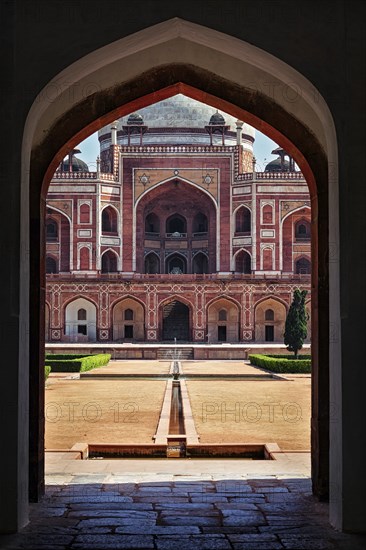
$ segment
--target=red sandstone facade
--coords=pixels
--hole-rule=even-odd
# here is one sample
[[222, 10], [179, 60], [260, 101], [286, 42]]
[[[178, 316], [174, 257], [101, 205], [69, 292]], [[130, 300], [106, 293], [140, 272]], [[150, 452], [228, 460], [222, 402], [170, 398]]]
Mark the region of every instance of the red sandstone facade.
[[[88, 172], [83, 163], [74, 157], [56, 173], [50, 185], [47, 203], [47, 269], [46, 338], [50, 341], [78, 342], [93, 341], [107, 342], [180, 340], [198, 342], [283, 341], [284, 322], [294, 289], [303, 288], [309, 291], [307, 308], [310, 314], [310, 203], [307, 185], [301, 173], [294, 170], [292, 161], [280, 171], [256, 172], [251, 148], [254, 138], [242, 132], [239, 122], [234, 133], [228, 125], [217, 123], [192, 129], [153, 128], [136, 118], [117, 129], [117, 125], [100, 132], [101, 156], [96, 172]], [[275, 162], [283, 162], [283, 152], [279, 151], [280, 157]]]

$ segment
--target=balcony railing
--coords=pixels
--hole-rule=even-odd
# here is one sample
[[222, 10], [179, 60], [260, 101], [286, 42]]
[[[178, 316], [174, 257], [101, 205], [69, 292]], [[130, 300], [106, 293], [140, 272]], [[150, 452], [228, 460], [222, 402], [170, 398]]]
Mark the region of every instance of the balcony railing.
[[284, 281], [289, 282], [310, 283], [311, 279], [311, 274], [289, 274], [287, 273], [275, 275], [257, 274], [245, 274], [232, 272], [225, 274], [212, 273], [208, 274], [145, 274], [141, 273], [127, 274], [118, 272], [114, 273], [102, 273], [98, 274], [92, 273], [72, 273], [50, 274], [46, 275], [48, 282], [63, 280], [72, 281], [88, 280], [103, 281], [140, 282], [149, 281], [163, 282], [168, 281], [190, 281], [194, 280], [219, 281], [247, 281], [247, 282], [260, 280], [278, 282]]
[[[305, 184], [305, 179], [302, 172], [255, 172], [255, 181], [280, 180], [303, 180]], [[245, 181], [253, 181], [253, 173], [244, 173], [238, 174], [235, 178], [235, 183]]]
[[172, 233], [166, 233], [165, 236], [167, 238], [177, 239], [182, 238], [187, 238], [187, 233], [184, 233], [174, 232]]
[[99, 179], [105, 181], [114, 182], [118, 180], [118, 177], [111, 173], [104, 173], [100, 172], [99, 175], [96, 171], [86, 172], [72, 172], [64, 171], [66, 172], [56, 171], [51, 179], [60, 180], [87, 180], [94, 179], [92, 180]]

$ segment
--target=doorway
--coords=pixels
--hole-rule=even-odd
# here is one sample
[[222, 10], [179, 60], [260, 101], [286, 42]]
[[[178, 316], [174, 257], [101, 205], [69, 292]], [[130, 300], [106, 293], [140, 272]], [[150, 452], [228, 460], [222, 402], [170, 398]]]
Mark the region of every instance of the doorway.
[[226, 342], [227, 336], [227, 330], [226, 326], [222, 325], [220, 326], [218, 326], [218, 341], [221, 342]]
[[274, 340], [274, 326], [272, 325], [266, 325], [265, 328], [265, 341], [268, 342], [273, 342]]
[[189, 307], [177, 300], [175, 300], [168, 303], [163, 306], [163, 341], [174, 341], [175, 338], [178, 341], [189, 341]]

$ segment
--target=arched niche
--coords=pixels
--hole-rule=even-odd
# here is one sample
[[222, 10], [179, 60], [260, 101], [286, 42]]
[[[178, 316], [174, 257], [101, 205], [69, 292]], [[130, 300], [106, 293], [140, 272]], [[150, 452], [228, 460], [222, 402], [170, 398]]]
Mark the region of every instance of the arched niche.
[[101, 229], [103, 234], [118, 234], [118, 214], [116, 210], [111, 206], [107, 206], [102, 210], [101, 219]]
[[178, 299], [171, 299], [164, 302], [160, 307], [161, 330], [162, 340], [165, 341], [189, 341], [191, 336], [191, 314], [190, 307], [182, 301]]
[[248, 234], [251, 232], [251, 213], [250, 209], [245, 206], [240, 206], [242, 207], [238, 208], [235, 214], [235, 235], [239, 235]]
[[255, 342], [264, 342], [268, 343], [272, 342], [277, 343], [283, 343], [283, 338], [287, 312], [285, 305], [281, 302], [272, 298], [268, 298], [261, 301], [255, 305], [254, 313], [255, 331]]
[[240, 314], [238, 305], [229, 300], [222, 298], [210, 303], [207, 309], [207, 329], [209, 342], [239, 342], [239, 316]]
[[166, 257], [165, 264], [165, 272], [168, 274], [183, 274], [187, 273], [187, 261], [186, 257], [179, 253], [173, 253]]
[[182, 235], [187, 233], [187, 222], [186, 217], [178, 213], [174, 213], [166, 219], [166, 235], [178, 234]]
[[145, 218], [145, 234], [158, 235], [160, 234], [160, 219], [159, 217], [156, 213], [152, 212], [148, 214], [147, 214]]
[[204, 274], [208, 273], [208, 260], [207, 255], [201, 252], [198, 253], [193, 256], [192, 267], [192, 272], [195, 274]]
[[145, 318], [144, 308], [140, 302], [132, 298], [124, 298], [113, 306], [112, 320], [113, 330], [113, 341], [144, 341], [144, 316]]
[[238, 273], [247, 274], [251, 274], [252, 270], [251, 262], [252, 262], [250, 254], [247, 251], [243, 250], [239, 250], [241, 251], [237, 252], [234, 258], [235, 262], [235, 271]]
[[47, 255], [46, 258], [46, 274], [53, 274], [58, 273], [58, 263], [56, 259], [51, 256]]
[[65, 315], [64, 340], [71, 342], [96, 342], [96, 305], [84, 298], [78, 298], [68, 303], [65, 308]]
[[[197, 241], [205, 241], [201, 248], [207, 250], [208, 262], [208, 273], [216, 272], [216, 244], [217, 240], [216, 229], [216, 219], [217, 213], [215, 203], [212, 196], [206, 190], [191, 182], [183, 180], [171, 179], [146, 190], [137, 201], [136, 210], [136, 272], [145, 272], [144, 255], [146, 248], [153, 248], [150, 241], [155, 240], [160, 248], [160, 254], [162, 258], [170, 252], [172, 244], [175, 240], [184, 239], [188, 246], [192, 245], [192, 250], [197, 250]], [[159, 217], [160, 223], [160, 237], [152, 233], [146, 234], [146, 217], [152, 213]], [[192, 273], [193, 264], [190, 254], [187, 263], [187, 273]], [[194, 229], [200, 229], [208, 227], [206, 232], [195, 232]], [[166, 264], [161, 268], [166, 271]]]
[[147, 274], [159, 274], [160, 272], [160, 259], [158, 255], [154, 252], [150, 252], [146, 255], [145, 260], [145, 268], [144, 272]]
[[309, 258], [303, 256], [295, 260], [294, 272], [297, 274], [304, 275], [310, 275], [311, 273], [311, 262]]
[[117, 254], [113, 251], [112, 250], [108, 250], [102, 254], [101, 261], [101, 272], [104, 273], [116, 273], [118, 270], [118, 258]]

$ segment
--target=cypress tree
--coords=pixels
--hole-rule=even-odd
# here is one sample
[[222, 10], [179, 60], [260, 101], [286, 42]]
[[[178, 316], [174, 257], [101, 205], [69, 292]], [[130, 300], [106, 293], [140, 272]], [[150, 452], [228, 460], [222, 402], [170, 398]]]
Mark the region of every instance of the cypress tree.
[[307, 291], [294, 290], [293, 301], [288, 312], [286, 320], [284, 338], [284, 342], [287, 347], [287, 350], [293, 352], [296, 359], [298, 358], [298, 352], [302, 347], [307, 335], [307, 316], [305, 306], [305, 302]]

